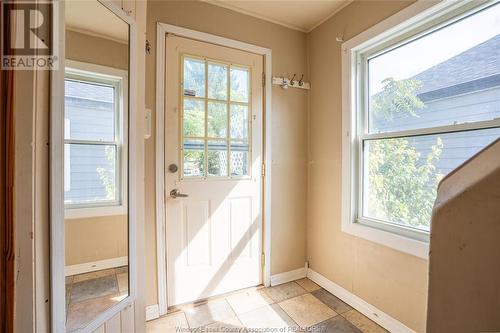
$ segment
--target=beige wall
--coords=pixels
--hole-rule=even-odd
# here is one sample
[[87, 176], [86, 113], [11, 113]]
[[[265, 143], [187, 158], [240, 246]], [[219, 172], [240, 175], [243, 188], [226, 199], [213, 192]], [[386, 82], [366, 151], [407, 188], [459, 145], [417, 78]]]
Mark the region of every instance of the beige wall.
[[341, 232], [341, 70], [341, 44], [335, 41], [336, 36], [343, 36], [347, 40], [409, 5], [410, 1], [356, 1], [339, 12], [308, 35], [309, 58], [312, 87], [310, 94], [310, 116], [308, 202], [307, 253], [311, 268], [346, 289], [417, 331], [425, 332], [426, 299], [427, 289], [427, 261], [391, 249]]
[[[305, 260], [305, 252], [307, 169], [307, 92], [296, 89], [282, 90], [278, 87], [273, 87], [272, 154], [273, 161], [272, 168], [273, 205], [272, 220], [272, 261], [271, 275], [303, 267]], [[272, 49], [272, 57], [273, 75], [307, 74], [306, 47], [306, 34], [198, 1], [148, 1], [147, 16], [147, 34], [152, 46], [151, 53], [146, 59], [146, 103], [148, 108], [155, 109], [155, 66], [156, 21], [180, 26], [254, 44]], [[157, 304], [156, 269], [155, 206], [155, 145], [153, 132], [152, 138], [146, 141], [146, 212], [147, 276], [147, 305]]]
[[65, 262], [66, 266], [79, 264], [127, 256], [128, 254], [127, 215], [119, 215], [117, 216], [106, 216], [77, 219], [69, 219], [65, 220]]
[[68, 59], [95, 64], [121, 69], [128, 70], [128, 44], [117, 42], [106, 38], [102, 38], [66, 29], [65, 33], [66, 45], [65, 44], [66, 59]]

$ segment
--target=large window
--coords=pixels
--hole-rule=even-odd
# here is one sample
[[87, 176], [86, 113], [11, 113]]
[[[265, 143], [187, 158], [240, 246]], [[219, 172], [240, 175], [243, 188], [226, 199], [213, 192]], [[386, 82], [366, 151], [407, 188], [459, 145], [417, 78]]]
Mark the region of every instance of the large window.
[[500, 136], [500, 4], [487, 4], [474, 8], [457, 7], [455, 2], [455, 8], [430, 11], [417, 24], [389, 32], [386, 38], [383, 33], [350, 49], [350, 73], [352, 101], [349, 105], [351, 133], [355, 134], [351, 139], [350, 169], [352, 198], [350, 205], [352, 222], [369, 226], [421, 240], [427, 240], [438, 182], [448, 173]]
[[64, 140], [65, 168], [64, 182], [65, 196], [64, 201], [67, 209], [67, 213], [79, 208], [116, 207], [123, 207], [123, 178], [126, 164], [124, 160], [126, 153], [123, 149], [126, 137], [123, 132], [125, 118], [123, 110], [124, 103], [122, 90], [124, 82], [124, 77], [104, 75], [85, 70], [67, 68], [65, 80], [65, 136]]

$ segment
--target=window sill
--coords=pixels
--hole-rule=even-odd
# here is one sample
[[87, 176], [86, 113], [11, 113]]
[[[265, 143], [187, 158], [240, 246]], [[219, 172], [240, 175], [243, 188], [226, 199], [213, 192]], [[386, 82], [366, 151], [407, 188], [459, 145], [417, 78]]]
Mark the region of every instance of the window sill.
[[399, 251], [405, 253], [427, 260], [429, 257], [429, 245], [428, 241], [419, 240], [384, 230], [358, 222], [343, 221], [341, 230], [346, 233], [362, 238]]
[[64, 216], [65, 220], [72, 219], [77, 219], [99, 217], [106, 216], [127, 215], [127, 208], [123, 205], [118, 206], [106, 206], [96, 207], [74, 208], [69, 208], [65, 209], [65, 214]]

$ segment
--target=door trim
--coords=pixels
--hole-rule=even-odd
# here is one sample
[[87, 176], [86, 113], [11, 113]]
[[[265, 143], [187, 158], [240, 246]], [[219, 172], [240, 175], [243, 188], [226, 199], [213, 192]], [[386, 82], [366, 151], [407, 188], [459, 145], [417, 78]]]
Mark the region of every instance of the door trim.
[[166, 255], [166, 222], [165, 179], [164, 175], [165, 165], [164, 141], [165, 137], [164, 128], [165, 112], [164, 108], [165, 94], [164, 88], [165, 76], [165, 38], [168, 33], [196, 40], [233, 48], [261, 55], [264, 57], [265, 84], [263, 91], [264, 104], [263, 109], [264, 114], [263, 145], [263, 152], [265, 164], [265, 172], [262, 197], [263, 201], [263, 249], [265, 261], [263, 272], [264, 286], [270, 286], [271, 280], [271, 167], [271, 144], [272, 82], [272, 53], [271, 49], [230, 39], [215, 35], [158, 22], [157, 26], [156, 57], [156, 150], [155, 155], [156, 199], [157, 281], [159, 316], [166, 314], [168, 306], [167, 301], [167, 278]]

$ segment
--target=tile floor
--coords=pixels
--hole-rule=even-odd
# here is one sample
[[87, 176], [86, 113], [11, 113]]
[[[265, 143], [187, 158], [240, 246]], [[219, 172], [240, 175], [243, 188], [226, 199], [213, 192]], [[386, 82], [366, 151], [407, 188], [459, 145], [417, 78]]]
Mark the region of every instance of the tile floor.
[[67, 331], [71, 332], [83, 327], [97, 315], [120, 301], [128, 295], [128, 268], [126, 266], [116, 268], [103, 270], [66, 277], [66, 323]]
[[200, 304], [181, 306], [165, 316], [155, 320], [147, 322], [147, 333], [218, 332], [232, 333], [239, 332], [292, 332], [303, 331], [315, 333], [382, 333], [387, 331], [357, 311], [310, 280], [306, 278], [269, 288], [258, 287], [215, 298]]

